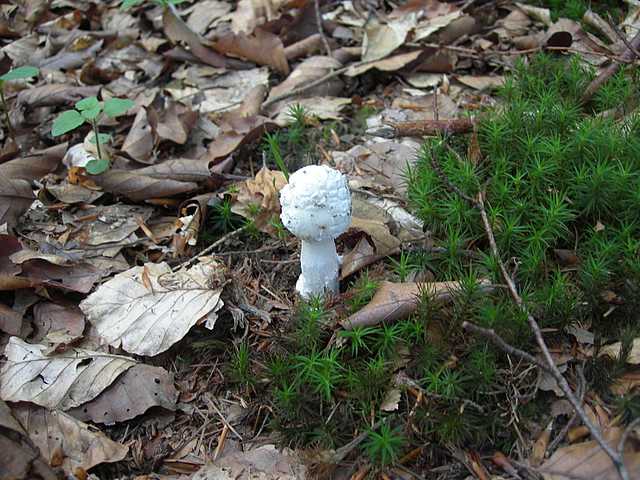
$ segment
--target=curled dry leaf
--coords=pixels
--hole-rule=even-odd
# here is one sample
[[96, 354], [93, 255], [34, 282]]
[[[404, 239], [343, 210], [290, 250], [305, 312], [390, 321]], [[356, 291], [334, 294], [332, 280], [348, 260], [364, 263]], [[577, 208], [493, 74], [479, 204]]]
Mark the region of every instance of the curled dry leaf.
[[142, 364], [138, 364], [130, 368], [98, 396], [86, 404], [67, 411], [70, 415], [82, 421], [90, 421], [110, 425], [132, 419], [144, 413], [150, 408], [159, 406], [168, 410], [175, 410], [178, 393], [174, 386], [173, 375], [162, 368]]
[[38, 448], [31, 442], [29, 435], [13, 415], [8, 405], [0, 399], [0, 479], [15, 479], [28, 480], [36, 478], [42, 480], [59, 480], [59, 477], [41, 456]]
[[272, 224], [274, 219], [279, 220], [280, 207], [279, 194], [280, 190], [285, 186], [287, 182], [283, 173], [279, 171], [273, 171], [263, 167], [256, 175], [255, 179], [250, 179], [238, 185], [238, 192], [234, 196], [234, 202], [232, 206], [233, 212], [253, 221], [256, 227], [262, 231], [275, 236], [276, 230]]
[[[405, 318], [415, 311], [418, 305], [420, 295], [427, 294], [437, 301], [448, 301], [460, 287], [460, 283], [456, 281], [420, 283], [395, 283], [384, 281], [381, 285], [369, 304], [362, 309], [341, 322], [341, 326], [347, 330], [351, 330], [356, 327], [376, 325], [383, 322], [392, 322]], [[483, 291], [488, 292], [492, 288], [488, 280], [483, 280], [479, 283]]]
[[390, 20], [386, 23], [381, 23], [376, 20], [367, 23], [363, 45], [363, 50], [362, 61], [372, 61], [381, 59], [387, 56], [404, 44], [408, 34], [416, 27], [417, 17], [416, 13], [410, 13]]
[[[80, 307], [94, 327], [97, 335], [110, 345], [138, 355], [153, 356], [165, 351], [184, 337], [191, 328], [201, 319], [207, 316], [212, 317], [224, 305], [220, 299], [222, 266], [211, 259], [206, 259], [187, 270], [172, 271], [166, 263], [153, 264], [149, 263], [142, 267], [134, 267], [117, 275], [102, 285], [93, 293], [80, 303]], [[142, 274], [146, 272], [149, 285], [145, 286]]]
[[100, 186], [104, 190], [110, 193], [124, 196], [134, 201], [143, 201], [153, 199], [169, 197], [175, 195], [195, 191], [198, 187], [197, 183], [189, 182], [184, 182], [163, 178], [155, 178], [142, 174], [136, 173], [136, 171], [111, 170], [103, 174], [92, 177], [96, 184]]
[[208, 161], [182, 158], [178, 158], [165, 161], [161, 163], [136, 170], [136, 174], [158, 179], [168, 179], [181, 182], [202, 182], [208, 179], [212, 176]]
[[44, 408], [31, 405], [20, 405], [13, 408], [13, 412], [15, 416], [25, 428], [34, 444], [39, 448], [41, 455], [52, 463], [58, 463], [66, 473], [71, 474], [78, 468], [86, 470], [102, 463], [116, 462], [124, 459], [128, 451], [128, 447], [111, 440], [103, 433], [91, 428], [86, 424], [61, 411], [51, 411]]
[[148, 116], [147, 109], [141, 107], [137, 113], [132, 126], [122, 146], [122, 151], [126, 153], [136, 160], [143, 163], [153, 163], [150, 159], [155, 146], [157, 137], [154, 130], [151, 125]]
[[219, 52], [228, 55], [237, 56], [251, 61], [259, 65], [269, 66], [278, 72], [284, 75], [288, 75], [290, 70], [282, 42], [278, 36], [265, 30], [257, 28], [252, 35], [228, 33], [222, 37], [214, 44], [214, 48]]
[[29, 344], [16, 337], [10, 337], [4, 353], [8, 360], [0, 372], [0, 396], [3, 400], [12, 402], [27, 401], [47, 408], [65, 410], [78, 406], [96, 397], [121, 374], [136, 363], [132, 358], [75, 348], [60, 354], [45, 356], [46, 347], [42, 345]]
[[190, 109], [176, 102], [171, 102], [169, 106], [161, 110], [155, 129], [158, 137], [160, 141], [164, 140], [168, 140], [180, 145], [183, 145], [188, 141], [189, 133], [193, 128], [198, 120], [198, 114]]

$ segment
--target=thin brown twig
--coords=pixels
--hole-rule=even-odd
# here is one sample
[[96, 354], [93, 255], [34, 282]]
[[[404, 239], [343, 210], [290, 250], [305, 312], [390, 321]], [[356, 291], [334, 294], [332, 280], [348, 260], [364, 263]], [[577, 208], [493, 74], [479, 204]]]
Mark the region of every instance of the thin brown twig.
[[[630, 480], [628, 471], [621, 457], [604, 439], [601, 431], [590, 419], [578, 399], [554, 361], [544, 339], [539, 325], [525, 304], [518, 292], [513, 278], [508, 272], [499, 252], [492, 227], [489, 221], [485, 205], [484, 193], [480, 191], [475, 199], [464, 193], [448, 179], [439, 166], [436, 156], [432, 153], [431, 158], [436, 171], [446, 185], [464, 198], [479, 210], [485, 232], [489, 242], [491, 254], [496, 260], [511, 297], [518, 308], [526, 315], [529, 326], [533, 333], [544, 360], [545, 368], [552, 376], [569, 401], [582, 422], [587, 428], [595, 440], [612, 461], [619, 475], [622, 480]], [[500, 339], [505, 346], [511, 347], [494, 333], [492, 339]], [[540, 361], [529, 355], [536, 365], [540, 366]], [[468, 328], [470, 324], [466, 322]]]
[[608, 14], [608, 23], [617, 37], [621, 40], [630, 51], [634, 54], [636, 58], [640, 59], [640, 53], [636, 47], [631, 44], [624, 34], [617, 26], [613, 20], [610, 14]]
[[192, 257], [188, 260], [184, 262], [173, 267], [172, 271], [176, 271], [182, 268], [185, 268], [190, 265], [198, 259], [208, 254], [221, 244], [245, 231], [247, 227], [244, 226], [225, 235], [197, 254]]
[[[549, 452], [553, 452], [561, 441], [564, 439], [568, 432], [573, 426], [577, 419], [577, 414], [574, 410], [574, 412], [569, 420], [562, 429], [548, 446], [547, 449]], [[584, 402], [584, 398], [586, 391], [586, 381], [582, 367], [583, 366], [578, 365], [577, 369], [579, 381], [578, 394], [581, 404]]]
[[316, 21], [318, 32], [321, 36], [323, 44], [325, 48], [327, 56], [332, 56], [332, 51], [323, 29], [321, 12], [320, 7], [320, 0], [314, 0], [314, 7], [315, 11]]
[[[589, 84], [582, 97], [583, 103], [588, 103], [599, 88], [618, 72], [623, 62], [614, 61], [613, 63], [606, 68]], [[627, 62], [632, 60], [636, 56], [634, 52], [640, 47], [640, 32], [639, 30], [630, 43], [631, 49], [627, 48], [622, 55], [622, 59]]]

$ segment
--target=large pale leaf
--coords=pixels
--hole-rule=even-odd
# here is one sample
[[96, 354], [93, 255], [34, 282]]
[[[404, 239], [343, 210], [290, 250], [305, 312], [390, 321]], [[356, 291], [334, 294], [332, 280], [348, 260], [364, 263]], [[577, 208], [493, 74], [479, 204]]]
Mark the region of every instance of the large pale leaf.
[[138, 266], [121, 273], [101, 286], [79, 305], [87, 317], [94, 326], [97, 334], [112, 346], [140, 355], [154, 356], [166, 350], [183, 338], [192, 326], [205, 316], [212, 315], [223, 306], [220, 296], [222, 289], [212, 284], [216, 275], [220, 272], [222, 266], [209, 259], [200, 263], [188, 270], [172, 272], [170, 267], [165, 263], [156, 264], [148, 263], [144, 267]]
[[8, 358], [0, 373], [0, 397], [6, 401], [26, 401], [52, 409], [66, 410], [80, 405], [95, 398], [121, 374], [136, 363], [133, 359], [121, 356], [113, 355], [81, 349], [70, 349], [63, 353], [46, 357], [43, 353], [46, 349], [44, 345], [29, 344], [16, 337], [11, 337], [3, 354]]
[[[39, 449], [41, 454], [45, 459], [61, 461], [61, 467], [68, 473], [72, 473], [77, 467], [87, 470], [98, 464], [119, 461], [124, 459], [129, 448], [111, 440], [103, 433], [91, 428], [86, 424], [61, 411], [51, 411], [44, 408], [26, 404], [13, 408], [13, 414], [20, 422], [28, 433], [32, 441]], [[62, 458], [56, 459], [60, 454]]]

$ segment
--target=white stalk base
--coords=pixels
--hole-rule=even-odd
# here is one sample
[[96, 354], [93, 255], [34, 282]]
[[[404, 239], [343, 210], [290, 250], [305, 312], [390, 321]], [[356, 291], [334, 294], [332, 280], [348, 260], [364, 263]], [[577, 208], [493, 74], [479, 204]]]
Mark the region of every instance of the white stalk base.
[[340, 262], [333, 239], [319, 241], [307, 240], [302, 240], [301, 251], [301, 274], [298, 279], [296, 285], [296, 289], [302, 298], [307, 299], [313, 296], [321, 296], [327, 293], [337, 293], [339, 290], [339, 272]]

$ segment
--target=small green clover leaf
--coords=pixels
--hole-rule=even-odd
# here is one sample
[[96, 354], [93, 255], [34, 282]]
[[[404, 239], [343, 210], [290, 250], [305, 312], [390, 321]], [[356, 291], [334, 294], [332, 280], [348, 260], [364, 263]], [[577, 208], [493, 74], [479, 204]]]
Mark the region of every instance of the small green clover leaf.
[[51, 132], [52, 136], [59, 136], [71, 131], [80, 126], [85, 122], [84, 118], [77, 110], [69, 110], [64, 112], [63, 112], [54, 120]]
[[0, 81], [10, 81], [35, 77], [39, 74], [39, 70], [37, 67], [29, 66], [23, 66], [10, 70], [0, 77]]
[[103, 173], [108, 170], [109, 166], [109, 160], [105, 159], [93, 159], [86, 163], [85, 169], [89, 174], [96, 175]]
[[108, 116], [112, 118], [122, 115], [125, 113], [135, 105], [133, 101], [129, 99], [114, 98], [110, 98], [104, 102], [104, 113]]
[[[100, 144], [106, 144], [110, 141], [112, 137], [110, 134], [100, 133], [98, 135], [97, 141], [98, 140]], [[92, 134], [89, 140], [90, 143], [95, 144], [97, 143], [95, 134]]]

